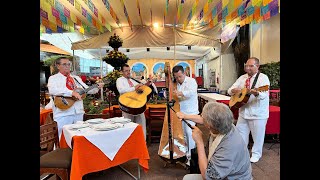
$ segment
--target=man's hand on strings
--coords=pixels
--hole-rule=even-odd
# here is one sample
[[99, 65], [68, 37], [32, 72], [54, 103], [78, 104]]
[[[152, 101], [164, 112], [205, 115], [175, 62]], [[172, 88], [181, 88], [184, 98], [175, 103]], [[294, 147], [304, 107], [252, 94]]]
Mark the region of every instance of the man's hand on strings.
[[72, 96], [78, 99], [79, 100], [81, 100], [82, 99], [80, 94], [78, 92], [74, 91], [72, 92]]
[[185, 118], [185, 114], [181, 112], [177, 112], [176, 114], [178, 118], [180, 121]]

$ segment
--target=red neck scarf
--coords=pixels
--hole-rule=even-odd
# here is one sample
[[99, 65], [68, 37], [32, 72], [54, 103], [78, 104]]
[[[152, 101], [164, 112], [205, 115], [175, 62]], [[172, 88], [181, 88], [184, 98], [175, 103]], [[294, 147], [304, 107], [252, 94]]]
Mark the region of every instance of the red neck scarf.
[[252, 76], [248, 76], [248, 77], [245, 82], [245, 87], [249, 89], [250, 89], [250, 80]]
[[127, 79], [130, 87], [133, 87], [135, 85], [129, 80], [131, 79]]
[[74, 90], [76, 86], [75, 85], [75, 81], [74, 80], [70, 75], [70, 73], [64, 76], [68, 77], [66, 79], [66, 87], [70, 90]]

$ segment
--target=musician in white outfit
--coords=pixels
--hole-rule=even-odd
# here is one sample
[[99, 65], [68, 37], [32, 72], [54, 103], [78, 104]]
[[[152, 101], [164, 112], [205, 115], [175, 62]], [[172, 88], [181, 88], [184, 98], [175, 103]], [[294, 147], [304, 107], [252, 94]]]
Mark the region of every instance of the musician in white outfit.
[[[178, 65], [174, 67], [173, 66], [172, 73], [174, 77], [177, 82], [177, 89], [172, 93], [174, 93], [178, 96], [180, 105], [180, 111], [185, 114], [199, 114], [198, 105], [198, 101], [197, 88], [198, 86], [195, 79], [187, 76], [186, 75], [182, 66]], [[188, 149], [186, 154], [187, 160], [186, 165], [190, 166], [191, 153], [191, 149], [195, 148], [195, 142], [192, 138], [192, 128], [188, 127], [186, 123], [182, 123], [182, 128], [183, 126], [185, 140], [187, 145], [187, 149]], [[190, 120], [185, 120], [189, 122], [193, 127], [196, 123]]]
[[[124, 93], [134, 91], [138, 89], [140, 87], [144, 85], [135, 81], [130, 78], [130, 66], [126, 64], [124, 64], [121, 69], [122, 73], [123, 73], [122, 77], [118, 78], [116, 82], [116, 86], [118, 91], [120, 95]], [[141, 125], [143, 129], [144, 135], [146, 141], [146, 119], [144, 113], [143, 113], [136, 115], [129, 114], [123, 111], [122, 112], [123, 117], [131, 119], [132, 121]]]
[[[258, 72], [259, 66], [259, 59], [254, 57], [250, 57], [247, 61], [245, 65], [245, 70], [247, 73], [239, 77], [236, 81], [228, 90], [228, 94], [233, 95], [240, 92], [242, 88], [246, 88], [250, 89], [250, 95], [247, 103], [239, 108], [239, 115], [236, 126], [244, 140], [245, 144], [248, 145], [249, 139], [249, 133], [251, 132], [252, 137], [253, 141], [252, 154], [250, 160], [253, 164], [254, 163], [258, 162], [262, 155], [262, 152], [264, 141], [266, 124], [269, 116], [269, 91], [260, 92], [254, 89], [266, 85], [270, 86], [270, 82], [266, 74]], [[251, 89], [255, 79], [258, 76], [256, 83], [253, 89]]]
[[[58, 128], [59, 140], [62, 132], [62, 128], [64, 125], [76, 123], [78, 121], [83, 121], [84, 110], [82, 96], [74, 89], [79, 88], [85, 89], [89, 87], [82, 81], [80, 77], [70, 74], [70, 69], [71, 63], [68, 57], [60, 57], [54, 62], [59, 72], [49, 77], [48, 82], [48, 86], [49, 94], [54, 98], [55, 96], [74, 97], [78, 99], [71, 107], [65, 110], [60, 109], [54, 105], [52, 105], [53, 115], [53, 119], [57, 122]], [[96, 94], [99, 90], [98, 88], [102, 88], [105, 83], [99, 83], [98, 87], [91, 90], [86, 93], [91, 94]]]

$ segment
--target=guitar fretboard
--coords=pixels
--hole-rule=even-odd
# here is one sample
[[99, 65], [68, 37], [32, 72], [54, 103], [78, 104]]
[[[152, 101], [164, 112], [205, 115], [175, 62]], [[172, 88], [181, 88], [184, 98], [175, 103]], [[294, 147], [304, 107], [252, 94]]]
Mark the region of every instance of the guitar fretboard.
[[79, 93], [81, 95], [88, 92], [89, 91], [99, 86], [97, 85], [99, 84], [95, 84], [86, 89], [82, 89]]

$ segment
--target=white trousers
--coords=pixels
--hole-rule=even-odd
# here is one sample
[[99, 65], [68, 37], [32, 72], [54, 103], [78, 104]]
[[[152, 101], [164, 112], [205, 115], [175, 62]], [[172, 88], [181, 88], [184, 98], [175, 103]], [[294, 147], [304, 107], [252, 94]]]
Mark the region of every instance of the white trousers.
[[79, 114], [72, 115], [64, 116], [63, 116], [55, 118], [54, 119], [55, 122], [56, 120], [58, 127], [59, 141], [61, 136], [62, 131], [62, 127], [65, 125], [77, 123], [75, 122], [79, 121], [83, 121], [83, 113]]
[[[182, 121], [182, 125], [184, 133], [184, 137], [187, 147], [187, 151], [186, 156], [189, 161], [191, 158], [191, 149], [195, 148], [195, 142], [192, 137], [192, 130], [186, 123]], [[197, 123], [194, 122], [189, 120], [186, 120], [187, 122], [193, 126]]]
[[252, 156], [257, 158], [260, 159], [262, 155], [263, 144], [264, 144], [265, 131], [267, 120], [268, 119], [244, 119], [241, 117], [239, 117], [237, 122], [236, 126], [240, 133], [246, 145], [248, 145], [249, 141], [249, 134], [251, 130], [251, 133], [252, 137], [254, 144], [253, 142], [252, 152]]
[[136, 115], [129, 114], [125, 112], [122, 111], [122, 116], [126, 118], [131, 119], [132, 121], [141, 125], [143, 129], [145, 139], [146, 141], [146, 119], [144, 113], [143, 113]]

